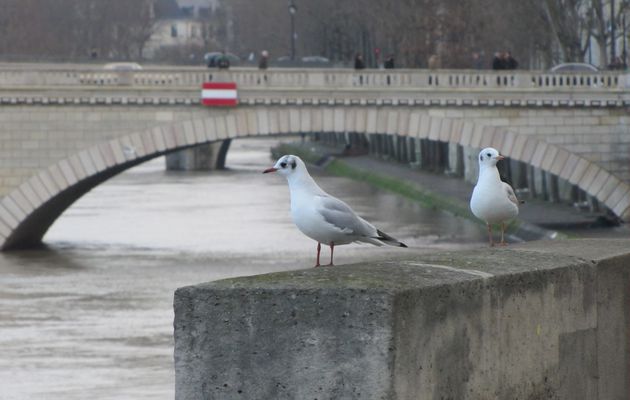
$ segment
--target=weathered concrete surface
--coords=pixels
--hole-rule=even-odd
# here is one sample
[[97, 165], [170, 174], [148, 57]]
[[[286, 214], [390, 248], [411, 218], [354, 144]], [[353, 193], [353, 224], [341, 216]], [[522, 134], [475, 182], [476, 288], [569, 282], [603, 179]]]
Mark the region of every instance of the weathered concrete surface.
[[508, 248], [409, 256], [392, 261], [305, 270], [218, 281], [178, 289], [175, 294], [175, 343], [176, 399], [562, 399], [628, 399], [629, 390], [628, 319], [630, 315], [630, 240], [574, 240], [554, 242], [535, 242]]

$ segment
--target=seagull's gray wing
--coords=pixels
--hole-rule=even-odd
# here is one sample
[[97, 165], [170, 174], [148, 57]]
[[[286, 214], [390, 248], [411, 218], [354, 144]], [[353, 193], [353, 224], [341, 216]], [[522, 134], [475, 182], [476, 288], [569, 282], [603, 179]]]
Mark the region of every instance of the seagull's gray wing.
[[360, 217], [344, 202], [331, 196], [318, 196], [320, 203], [318, 210], [326, 222], [334, 226], [346, 234], [351, 235], [371, 237], [376, 235], [376, 228]]
[[510, 201], [517, 205], [519, 204], [519, 201], [515, 193], [510, 185], [504, 182], [502, 182], [507, 196]]

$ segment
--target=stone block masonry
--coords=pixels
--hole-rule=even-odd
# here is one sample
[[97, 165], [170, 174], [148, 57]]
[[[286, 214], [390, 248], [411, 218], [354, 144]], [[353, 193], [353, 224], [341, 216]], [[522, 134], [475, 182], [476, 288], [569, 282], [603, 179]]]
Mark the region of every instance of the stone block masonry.
[[412, 254], [397, 260], [295, 271], [218, 281], [178, 289], [174, 295], [176, 400], [227, 399], [524, 399], [628, 399], [629, 389], [628, 331], [630, 299], [630, 240], [574, 240], [551, 242], [534, 242], [505, 249], [484, 249], [433, 254]]
[[124, 105], [62, 106], [37, 106], [17, 105], [0, 109], [0, 120], [8, 121], [0, 126], [0, 195], [5, 195], [36, 173], [56, 162], [97, 144], [140, 131], [145, 131], [154, 127], [169, 126], [178, 121], [197, 120], [207, 116], [207, 111], [181, 106], [156, 107], [152, 108]]

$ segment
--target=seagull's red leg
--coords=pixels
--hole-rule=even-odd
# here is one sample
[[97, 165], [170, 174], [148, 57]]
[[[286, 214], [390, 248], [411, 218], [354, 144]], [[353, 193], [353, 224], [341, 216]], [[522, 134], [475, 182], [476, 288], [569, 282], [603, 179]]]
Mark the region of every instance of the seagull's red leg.
[[330, 246], [331, 253], [330, 258], [330, 264], [328, 264], [328, 266], [332, 266], [334, 265], [333, 262], [334, 243], [335, 242], [331, 242], [329, 246]]
[[321, 245], [318, 241], [317, 250], [317, 256], [316, 263], [315, 267], [319, 267], [320, 265], [320, 259]]
[[501, 246], [507, 246], [507, 244], [504, 239], [505, 224], [503, 221], [501, 224], [501, 242], [498, 244]]
[[493, 247], [494, 245], [492, 234], [492, 228], [490, 223], [487, 223], [487, 226], [489, 238], [490, 247]]

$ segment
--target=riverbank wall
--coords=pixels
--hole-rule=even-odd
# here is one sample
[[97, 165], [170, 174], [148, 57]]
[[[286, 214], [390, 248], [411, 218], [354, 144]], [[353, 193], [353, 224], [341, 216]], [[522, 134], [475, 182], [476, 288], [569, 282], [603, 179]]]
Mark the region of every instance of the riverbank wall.
[[[478, 172], [478, 154], [481, 149], [437, 140], [382, 134], [363, 135], [347, 132], [322, 132], [312, 134], [310, 139], [314, 142], [328, 146], [343, 146], [345, 154], [367, 154], [378, 159], [407, 165], [413, 168], [457, 177], [471, 184], [476, 183]], [[502, 179], [513, 187], [518, 197], [543, 201], [555, 204], [571, 205], [597, 217], [597, 224], [618, 224], [619, 220], [604, 205], [573, 184], [549, 172], [513, 159], [507, 158], [497, 166]]]
[[627, 399], [629, 394], [630, 240], [577, 240], [539, 241], [502, 248], [413, 255], [387, 261], [302, 270], [223, 280], [177, 289], [174, 300], [176, 399], [458, 399]]

